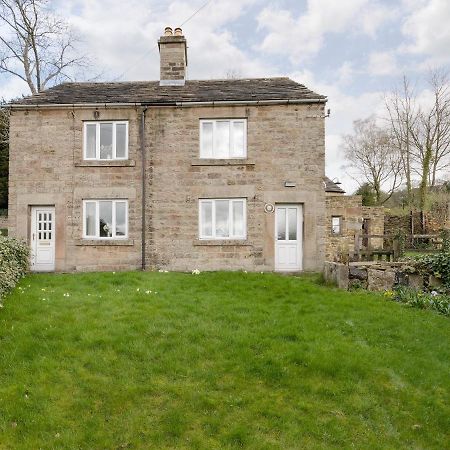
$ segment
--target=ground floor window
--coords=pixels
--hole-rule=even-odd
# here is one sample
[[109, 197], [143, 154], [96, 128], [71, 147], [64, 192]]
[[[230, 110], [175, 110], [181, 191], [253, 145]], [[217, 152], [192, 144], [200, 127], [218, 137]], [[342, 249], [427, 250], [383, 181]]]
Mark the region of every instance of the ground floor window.
[[83, 200], [83, 237], [93, 239], [111, 239], [126, 238], [128, 235], [128, 200]]
[[342, 228], [342, 221], [340, 216], [332, 216], [332, 221], [331, 226], [332, 230], [332, 234], [337, 235], [341, 234]]
[[246, 200], [241, 198], [239, 199], [200, 199], [199, 204], [199, 235], [200, 239], [246, 239]]

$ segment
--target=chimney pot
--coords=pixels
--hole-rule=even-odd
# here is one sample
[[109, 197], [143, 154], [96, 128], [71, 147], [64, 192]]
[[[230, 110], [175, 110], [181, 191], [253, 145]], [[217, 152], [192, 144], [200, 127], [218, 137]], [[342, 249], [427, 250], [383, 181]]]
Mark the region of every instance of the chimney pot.
[[172, 28], [170, 27], [166, 27], [164, 31], [164, 36], [172, 36], [173, 34]]
[[175, 36], [182, 36], [183, 34], [182, 29], [180, 27], [176, 27], [178, 28], [175, 28], [174, 33]]

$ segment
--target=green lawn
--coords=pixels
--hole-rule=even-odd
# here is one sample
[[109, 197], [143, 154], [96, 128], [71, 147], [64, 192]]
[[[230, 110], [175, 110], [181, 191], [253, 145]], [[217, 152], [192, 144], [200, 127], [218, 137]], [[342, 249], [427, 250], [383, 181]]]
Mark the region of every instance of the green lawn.
[[449, 449], [449, 364], [450, 320], [433, 312], [407, 308], [373, 294], [343, 291], [319, 285], [315, 276], [289, 277], [270, 274], [222, 273], [182, 274], [170, 273], [114, 273], [66, 275], [35, 275], [25, 278], [0, 308], [0, 449], [164, 449], [168, 448], [205, 449], [249, 448], [254, 449]]

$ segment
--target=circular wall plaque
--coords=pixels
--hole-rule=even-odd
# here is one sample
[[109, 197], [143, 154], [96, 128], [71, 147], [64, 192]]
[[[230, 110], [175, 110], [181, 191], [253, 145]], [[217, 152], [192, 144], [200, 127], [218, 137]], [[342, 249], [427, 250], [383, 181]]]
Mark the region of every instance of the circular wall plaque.
[[274, 212], [274, 205], [270, 203], [266, 203], [264, 207], [264, 211], [268, 213], [270, 213]]

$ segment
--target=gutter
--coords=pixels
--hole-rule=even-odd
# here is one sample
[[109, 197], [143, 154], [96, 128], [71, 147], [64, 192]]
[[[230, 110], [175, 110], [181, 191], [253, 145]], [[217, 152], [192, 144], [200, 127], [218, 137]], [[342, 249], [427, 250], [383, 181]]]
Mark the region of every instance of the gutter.
[[318, 103], [326, 103], [327, 99], [315, 98], [317, 99], [302, 99], [280, 100], [265, 100], [243, 101], [219, 101], [197, 102], [176, 102], [176, 106], [183, 107], [212, 106], [225, 106], [229, 105], [236, 106], [257, 106], [280, 105]]
[[146, 172], [145, 168], [146, 164], [145, 143], [145, 115], [147, 110], [147, 106], [142, 110], [141, 117], [140, 142], [141, 150], [141, 193], [142, 197], [141, 200], [141, 206], [142, 210], [141, 215], [141, 226], [142, 228], [141, 233], [141, 267], [142, 271], [146, 271]]
[[143, 107], [179, 107], [183, 108], [190, 107], [215, 106], [258, 106], [279, 105], [302, 104], [309, 104], [326, 103], [328, 98], [313, 98], [311, 99], [297, 99], [283, 100], [279, 99], [269, 100], [253, 100], [231, 101], [197, 101], [153, 102], [118, 103], [86, 103], [50, 104], [46, 103], [38, 104], [9, 104], [5, 107], [18, 110], [38, 109], [79, 108], [119, 108], [128, 107], [132, 108]]

